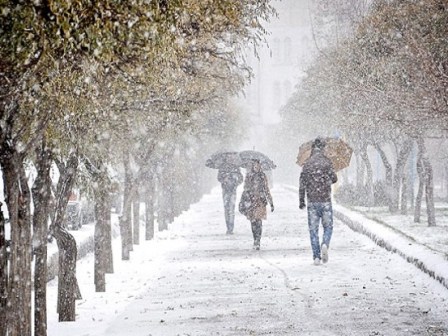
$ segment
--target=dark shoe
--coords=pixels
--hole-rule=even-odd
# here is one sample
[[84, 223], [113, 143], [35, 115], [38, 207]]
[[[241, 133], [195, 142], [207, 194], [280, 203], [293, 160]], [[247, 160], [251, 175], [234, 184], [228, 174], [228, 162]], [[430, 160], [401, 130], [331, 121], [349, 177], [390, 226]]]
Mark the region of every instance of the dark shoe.
[[255, 250], [260, 250], [260, 242], [259, 241], [255, 241], [253, 247]]
[[228, 230], [226, 233], [228, 235], [233, 235], [233, 231]]

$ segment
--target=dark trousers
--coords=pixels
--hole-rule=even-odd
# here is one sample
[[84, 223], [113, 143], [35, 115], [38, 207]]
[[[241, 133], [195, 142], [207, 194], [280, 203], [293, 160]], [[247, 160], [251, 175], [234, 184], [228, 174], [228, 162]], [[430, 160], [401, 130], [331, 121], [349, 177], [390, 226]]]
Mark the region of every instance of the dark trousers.
[[262, 220], [253, 220], [255, 221], [251, 221], [251, 226], [255, 245], [259, 245], [260, 243], [261, 238], [262, 234]]
[[222, 193], [224, 206], [224, 210], [225, 220], [227, 228], [227, 232], [232, 233], [234, 229], [235, 208], [236, 198], [236, 189], [234, 190], [224, 190], [223, 188]]

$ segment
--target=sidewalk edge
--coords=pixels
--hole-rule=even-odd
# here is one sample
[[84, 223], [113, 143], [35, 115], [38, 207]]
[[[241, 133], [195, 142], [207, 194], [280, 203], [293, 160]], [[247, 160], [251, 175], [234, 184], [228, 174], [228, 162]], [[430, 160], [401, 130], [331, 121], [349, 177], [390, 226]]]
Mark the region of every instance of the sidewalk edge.
[[[370, 227], [379, 227], [380, 225], [369, 219], [362, 214], [344, 207], [339, 204], [335, 204], [333, 207], [333, 212], [335, 217], [346, 225], [355, 232], [362, 234], [366, 236], [379, 246], [391, 252], [395, 253], [440, 283], [446, 288], [448, 289], [448, 263], [442, 258], [436, 255], [424, 246], [410, 241], [406, 236], [387, 228], [386, 231], [390, 231], [390, 234], [387, 238], [376, 233], [365, 225], [339, 210], [334, 208], [339, 208], [344, 210], [344, 212], [349, 213], [355, 212], [357, 217], [361, 217], [363, 222], [368, 222]], [[407, 252], [403, 249], [393, 245], [390, 241], [392, 236], [399, 236], [400, 240], [409, 242], [408, 245], [413, 245], [414, 249], [417, 247], [426, 254], [435, 256], [431, 258], [438, 261], [435, 263], [425, 259], [424, 255], [415, 254], [411, 252]], [[281, 185], [286, 189], [298, 193], [298, 188], [290, 185]]]

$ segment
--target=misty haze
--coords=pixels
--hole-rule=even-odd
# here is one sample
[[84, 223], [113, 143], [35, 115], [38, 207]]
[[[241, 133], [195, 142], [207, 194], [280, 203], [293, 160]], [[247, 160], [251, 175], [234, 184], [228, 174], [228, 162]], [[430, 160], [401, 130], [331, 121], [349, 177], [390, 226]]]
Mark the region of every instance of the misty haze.
[[260, 0], [4, 1], [0, 5], [0, 336], [220, 336], [279, 335], [340, 336], [448, 336], [448, 2], [444, 0]]

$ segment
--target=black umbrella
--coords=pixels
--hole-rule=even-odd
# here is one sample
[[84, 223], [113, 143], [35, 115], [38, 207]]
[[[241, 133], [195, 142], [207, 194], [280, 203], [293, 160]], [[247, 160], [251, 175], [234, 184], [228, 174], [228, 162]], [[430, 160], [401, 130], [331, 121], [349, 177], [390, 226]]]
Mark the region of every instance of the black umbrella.
[[238, 152], [218, 152], [214, 154], [208, 159], [207, 158], [205, 165], [210, 168], [216, 169], [229, 170], [233, 170], [236, 168], [241, 167], [242, 163], [242, 159], [240, 157]]
[[272, 160], [266, 155], [260, 152], [252, 150], [247, 150], [239, 153], [239, 155], [243, 162], [242, 161], [241, 167], [246, 168], [250, 168], [250, 167], [253, 162], [253, 160], [255, 160], [259, 161], [263, 170], [271, 170], [276, 168], [276, 166]]

